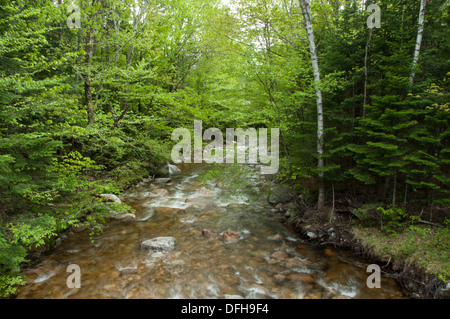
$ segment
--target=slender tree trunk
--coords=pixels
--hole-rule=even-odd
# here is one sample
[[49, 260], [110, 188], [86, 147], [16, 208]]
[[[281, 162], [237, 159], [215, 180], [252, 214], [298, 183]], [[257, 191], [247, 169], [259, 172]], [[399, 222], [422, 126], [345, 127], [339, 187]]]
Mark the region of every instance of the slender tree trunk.
[[328, 15], [326, 11], [325, 7], [322, 0], [320, 0], [322, 10], [324, 14], [325, 20], [327, 27], [328, 28], [331, 33], [332, 31], [332, 29], [330, 25]]
[[[77, 34], [77, 53], [80, 49], [81, 43], [81, 37], [82, 39], [81, 32], [81, 28], [79, 28]], [[82, 62], [82, 58], [78, 56], [76, 58], [76, 62], [79, 66]], [[80, 80], [80, 75], [77, 71], [76, 73], [76, 82], [77, 84]]]
[[423, 36], [424, 27], [425, 11], [427, 0], [421, 0], [421, 4], [419, 16], [418, 30], [415, 48], [414, 53], [414, 57], [409, 81], [410, 85], [413, 85], [420, 52], [421, 44]]
[[337, 30], [339, 26], [339, 16], [340, 2], [339, 0], [335, 0], [334, 2], [335, 8], [335, 26]]
[[383, 202], [386, 202], [388, 193], [390, 186], [391, 181], [391, 177], [390, 175], [386, 175], [384, 181], [384, 185], [381, 189], [381, 195], [380, 197]]
[[334, 218], [335, 220], [335, 196], [334, 185], [334, 181], [332, 184], [332, 207], [331, 211], [329, 215], [329, 222], [331, 222]]
[[[118, 64], [119, 56], [117, 53], [119, 50], [120, 46], [118, 42], [116, 42], [116, 54], [114, 56], [115, 61], [115, 65], [116, 69], [118, 68]], [[114, 23], [116, 34], [117, 39], [119, 38], [118, 35], [119, 35], [120, 23], [119, 21], [115, 20]]]
[[433, 213], [434, 203], [434, 199], [435, 191], [433, 188], [432, 193], [431, 200], [430, 213], [430, 217], [429, 221], [432, 222], [433, 218]]
[[365, 115], [366, 111], [365, 106], [367, 103], [367, 95], [368, 75], [368, 57], [372, 35], [373, 29], [370, 29], [369, 37], [367, 42], [366, 45], [365, 55], [364, 66], [365, 77], [364, 86], [364, 92], [363, 109], [363, 113], [362, 118], [365, 118]]
[[404, 205], [406, 205], [407, 201], [407, 195], [408, 185], [405, 181], [405, 185], [404, 200]]
[[324, 132], [323, 118], [322, 95], [320, 87], [320, 75], [317, 58], [316, 49], [312, 25], [311, 14], [310, 0], [299, 0], [305, 24], [310, 49], [312, 66], [314, 74], [315, 89], [316, 93], [317, 113], [317, 122], [318, 126], [317, 131], [317, 148], [318, 158], [319, 182], [318, 210], [324, 206], [325, 197], [324, 182], [324, 174], [322, 170], [324, 167], [323, 151], [324, 149], [323, 130]]
[[396, 205], [396, 198], [397, 182], [397, 174], [396, 172], [394, 176], [393, 189], [392, 206], [395, 207]]
[[[122, 112], [119, 117], [114, 119], [114, 127], [118, 127], [120, 121], [124, 118], [128, 111], [130, 107], [129, 103], [128, 105], [129, 99], [129, 81], [127, 81], [126, 84], [126, 92], [125, 90], [126, 95], [123, 106], [122, 111]], [[131, 42], [127, 56], [126, 68], [128, 71], [132, 63], [134, 51], [134, 44], [132, 43]], [[134, 22], [133, 23], [133, 34], [136, 35], [140, 17], [140, 13], [135, 16], [133, 15]]]
[[86, 107], [88, 118], [88, 123], [91, 124], [95, 122], [95, 112], [92, 103], [92, 98], [91, 75], [91, 68], [93, 53], [93, 48], [94, 36], [89, 30], [86, 36], [86, 40], [85, 51], [86, 53], [85, 58], [87, 70], [84, 80], [84, 87], [86, 103]]

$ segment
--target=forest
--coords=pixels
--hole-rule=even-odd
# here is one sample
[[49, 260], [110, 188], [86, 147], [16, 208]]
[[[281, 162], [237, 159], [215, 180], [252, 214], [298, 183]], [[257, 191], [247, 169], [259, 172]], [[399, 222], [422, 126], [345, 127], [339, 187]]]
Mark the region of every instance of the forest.
[[130, 205], [106, 202], [98, 195], [107, 193], [118, 194], [146, 178], [164, 175], [162, 169], [171, 159], [171, 149], [177, 143], [170, 136], [177, 127], [193, 130], [194, 120], [201, 120], [204, 128], [280, 129], [279, 169], [272, 179], [290, 186], [298, 199], [295, 217], [299, 219], [313, 213], [326, 216], [319, 223], [329, 222], [343, 214], [350, 214], [359, 222], [354, 234], [378, 254], [412, 263], [440, 280], [443, 287], [450, 281], [450, 125], [450, 1], [444, 0], [154, 0], [0, 0], [0, 297], [13, 298], [17, 288], [26, 282], [20, 270], [52, 248], [58, 235], [83, 223], [94, 238], [113, 211], [134, 212]]

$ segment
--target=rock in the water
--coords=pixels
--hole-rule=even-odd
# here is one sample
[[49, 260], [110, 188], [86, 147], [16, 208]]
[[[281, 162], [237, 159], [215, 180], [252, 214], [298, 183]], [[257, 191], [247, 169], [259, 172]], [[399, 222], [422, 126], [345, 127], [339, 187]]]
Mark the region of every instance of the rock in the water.
[[165, 254], [163, 252], [159, 251], [152, 253], [151, 256], [153, 258], [160, 258], [165, 256]]
[[165, 197], [169, 196], [169, 194], [168, 190], [164, 189], [155, 189], [150, 192], [153, 194], [154, 194], [159, 197]]
[[299, 260], [295, 258], [291, 258], [286, 261], [286, 267], [289, 268], [299, 267], [303, 266], [303, 263]]
[[269, 258], [269, 259], [266, 260], [267, 263], [271, 265], [278, 263], [278, 261], [274, 259]]
[[276, 283], [280, 283], [286, 280], [286, 276], [279, 274], [278, 274], [274, 276], [274, 280]]
[[199, 191], [201, 195], [206, 197], [210, 197], [214, 196], [214, 192], [204, 187], [202, 187]]
[[105, 291], [110, 292], [118, 292], [120, 288], [119, 288], [117, 284], [106, 284], [108, 285], [104, 285], [102, 289]]
[[235, 210], [241, 210], [246, 208], [248, 206], [244, 204], [232, 203], [231, 203], [226, 206], [228, 209]]
[[281, 251], [277, 251], [273, 253], [270, 257], [278, 260], [283, 260], [287, 258], [288, 256], [289, 255], [285, 252]]
[[271, 204], [278, 205], [276, 204], [288, 202], [293, 199], [293, 193], [290, 188], [286, 185], [278, 185], [268, 197], [268, 202]]
[[198, 213], [200, 213], [200, 208], [194, 205], [191, 205], [184, 209], [184, 211], [189, 215], [194, 215]]
[[185, 265], [185, 261], [180, 259], [176, 260], [173, 260], [171, 263], [172, 265], [177, 266], [181, 266]]
[[155, 183], [167, 183], [171, 182], [171, 178], [156, 178], [155, 181]]
[[294, 273], [295, 274], [291, 274], [287, 277], [289, 281], [296, 282], [313, 283], [315, 282], [314, 278], [310, 275], [306, 274]]
[[162, 175], [167, 176], [171, 176], [178, 175], [182, 173], [180, 169], [176, 166], [169, 163], [165, 163], [167, 164], [165, 165], [159, 169], [159, 173]]
[[225, 208], [221, 207], [216, 207], [218, 208], [214, 208], [206, 210], [203, 211], [204, 214], [224, 214], [228, 211]]
[[169, 164], [170, 163], [167, 163], [169, 176], [173, 176], [178, 175], [182, 173], [180, 169], [177, 166]]
[[184, 202], [189, 203], [198, 208], [203, 209], [215, 208], [218, 206], [212, 202], [208, 199], [204, 197], [200, 196], [200, 197], [191, 198], [187, 198]]
[[146, 240], [141, 243], [141, 248], [156, 251], [165, 251], [167, 252], [173, 250], [175, 246], [176, 242], [175, 238], [171, 237], [159, 237], [155, 238]]
[[121, 269], [120, 270], [120, 274], [121, 276], [133, 274], [137, 274], [138, 270], [137, 267], [125, 267]]
[[279, 234], [277, 234], [267, 237], [268, 240], [275, 241], [280, 241], [284, 239], [284, 237], [283, 236]]
[[101, 194], [99, 195], [107, 201], [112, 202], [121, 203], [121, 201], [119, 197], [113, 194]]
[[217, 237], [218, 235], [217, 233], [211, 230], [207, 229], [203, 229], [202, 231], [202, 235], [206, 237]]
[[154, 208], [154, 213], [157, 214], [162, 214], [179, 213], [183, 211], [183, 210], [179, 208], [167, 207], [159, 206]]
[[236, 232], [232, 230], [228, 230], [223, 233], [222, 237], [225, 242], [231, 243], [236, 242], [238, 241], [240, 236], [239, 233]]
[[136, 218], [135, 214], [127, 213], [125, 214], [120, 214], [112, 216], [111, 218], [116, 220], [127, 221], [135, 220]]

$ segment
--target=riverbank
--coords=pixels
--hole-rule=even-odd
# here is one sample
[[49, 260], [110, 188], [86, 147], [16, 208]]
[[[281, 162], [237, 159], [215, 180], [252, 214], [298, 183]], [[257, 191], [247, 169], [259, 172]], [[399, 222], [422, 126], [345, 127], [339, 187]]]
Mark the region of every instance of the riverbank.
[[329, 246], [339, 249], [348, 250], [371, 263], [380, 265], [381, 271], [393, 278], [398, 282], [408, 296], [412, 298], [431, 299], [446, 299], [450, 297], [449, 284], [442, 281], [448, 278], [450, 270], [449, 263], [450, 259], [448, 245], [448, 229], [443, 227], [428, 225], [408, 228], [394, 234], [385, 234], [375, 227], [365, 227], [350, 211], [343, 211], [336, 214], [334, 219], [330, 220], [329, 215], [330, 207], [324, 207], [323, 211], [307, 210], [300, 212], [292, 213], [292, 204], [287, 204], [277, 207], [278, 212], [284, 214], [286, 223], [295, 229], [299, 236], [316, 245]]

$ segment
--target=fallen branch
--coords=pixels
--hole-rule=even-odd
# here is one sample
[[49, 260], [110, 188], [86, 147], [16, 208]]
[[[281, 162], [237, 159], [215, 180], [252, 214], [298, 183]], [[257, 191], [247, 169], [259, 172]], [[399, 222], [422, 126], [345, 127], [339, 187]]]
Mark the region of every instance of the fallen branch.
[[417, 222], [421, 223], [435, 226], [440, 227], [444, 227], [444, 226], [434, 223], [422, 220], [417, 220]]

